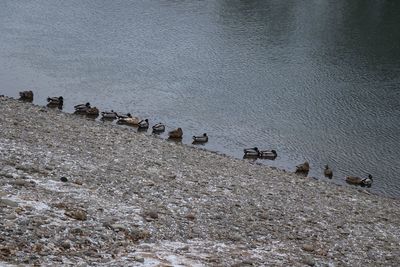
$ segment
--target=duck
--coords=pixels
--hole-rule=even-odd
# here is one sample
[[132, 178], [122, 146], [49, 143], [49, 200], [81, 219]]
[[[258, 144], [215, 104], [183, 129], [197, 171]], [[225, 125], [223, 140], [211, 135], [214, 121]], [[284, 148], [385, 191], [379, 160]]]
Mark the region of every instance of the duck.
[[138, 124], [139, 129], [143, 129], [144, 130], [149, 128], [149, 124], [148, 119], [144, 119], [146, 120], [141, 120]]
[[193, 140], [193, 144], [200, 143], [204, 143], [208, 142], [208, 137], [206, 133], [202, 134], [204, 135], [198, 136], [193, 136], [192, 138]]
[[103, 119], [108, 119], [113, 120], [117, 118], [117, 113], [113, 110], [109, 111], [105, 111], [101, 112], [102, 118]]
[[62, 107], [63, 105], [63, 97], [61, 96], [57, 97], [48, 97], [47, 100], [48, 104], [46, 105], [49, 107]]
[[296, 170], [295, 173], [299, 173], [306, 174], [309, 172], [310, 168], [308, 161], [303, 162], [305, 163], [296, 166]]
[[85, 103], [87, 104], [79, 104], [74, 106], [75, 112], [77, 114], [86, 114], [86, 113], [89, 108], [91, 108], [91, 106], [89, 102]]
[[258, 157], [259, 155], [259, 149], [256, 147], [252, 148], [245, 148], [244, 151], [244, 158], [249, 157]]
[[31, 91], [21, 91], [23, 92], [19, 92], [20, 97], [19, 100], [32, 102], [33, 100], [33, 92]]
[[182, 129], [180, 128], [178, 128], [169, 132], [169, 138], [172, 139], [182, 139], [183, 133]]
[[86, 115], [89, 116], [97, 116], [99, 115], [99, 111], [97, 107], [91, 107], [86, 110]]
[[121, 113], [117, 113], [117, 116], [119, 119], [132, 118], [132, 115], [130, 113], [124, 114]]
[[276, 150], [260, 150], [259, 153], [259, 157], [262, 158], [270, 159], [274, 159], [277, 157], [277, 153]]
[[152, 125], [152, 129], [153, 133], [160, 133], [165, 131], [165, 125], [161, 123], [159, 123], [155, 124], [153, 127]]
[[368, 174], [368, 177], [364, 179], [356, 176], [348, 176], [345, 178], [346, 182], [353, 185], [357, 185], [371, 187], [371, 186], [373, 182], [373, 178], [371, 174]]
[[333, 172], [331, 168], [330, 169], [328, 165], [325, 165], [324, 173], [325, 177], [332, 178], [333, 174]]
[[138, 126], [138, 125], [140, 121], [141, 120], [137, 117], [134, 117], [130, 116], [132, 117], [120, 118], [117, 122], [117, 124], [121, 124], [133, 126]]

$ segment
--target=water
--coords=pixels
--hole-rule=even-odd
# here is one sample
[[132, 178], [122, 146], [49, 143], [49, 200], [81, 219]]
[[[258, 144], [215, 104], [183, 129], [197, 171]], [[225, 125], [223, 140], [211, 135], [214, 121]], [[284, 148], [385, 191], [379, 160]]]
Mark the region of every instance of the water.
[[333, 183], [344, 184], [344, 175], [365, 175], [370, 172], [375, 178], [371, 192], [394, 197], [400, 197], [399, 161], [400, 155], [400, 33], [400, 1], [299, 1], [295, 0], [281, 1], [199, 1], [195, 0], [177, 1], [38, 0], [1, 0], [0, 5], [0, 93], [17, 97], [19, 90], [32, 89], [35, 93], [35, 103], [44, 105], [46, 96], [65, 96], [64, 111], [71, 112], [74, 104], [89, 101], [103, 110], [113, 109], [122, 112], [130, 112], [143, 118], [149, 118], [151, 123], [165, 122], [168, 130], [181, 126], [184, 130], [184, 143], [189, 143], [192, 135], [207, 132], [211, 140], [203, 147], [241, 158], [243, 147], [256, 146], [267, 149], [277, 149], [279, 156], [275, 161], [262, 161], [269, 165], [294, 171], [294, 166], [306, 160], [311, 161], [311, 175], [322, 179], [323, 166], [328, 163], [334, 170]]

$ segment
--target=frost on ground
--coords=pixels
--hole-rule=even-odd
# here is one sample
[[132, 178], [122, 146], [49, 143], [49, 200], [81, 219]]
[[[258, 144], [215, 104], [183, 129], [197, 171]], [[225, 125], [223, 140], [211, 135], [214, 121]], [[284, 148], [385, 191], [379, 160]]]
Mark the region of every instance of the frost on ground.
[[90, 266], [400, 266], [400, 201], [369, 194], [365, 191], [349, 187], [342, 187], [220, 155], [137, 133], [129, 129], [103, 123], [18, 101], [0, 96], [0, 223], [0, 266], [19, 264], [57, 266], [61, 265]]

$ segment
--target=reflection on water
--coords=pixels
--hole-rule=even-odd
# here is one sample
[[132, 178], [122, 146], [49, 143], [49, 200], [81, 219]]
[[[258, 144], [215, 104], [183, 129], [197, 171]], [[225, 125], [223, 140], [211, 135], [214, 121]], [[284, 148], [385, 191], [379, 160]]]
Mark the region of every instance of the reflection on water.
[[294, 166], [308, 159], [311, 166], [310, 175], [323, 179], [323, 166], [328, 163], [334, 172], [332, 182], [344, 184], [344, 175], [357, 175], [365, 177], [370, 172], [375, 178], [371, 191], [392, 196], [400, 197], [400, 182], [397, 178], [400, 149], [400, 32], [397, 28], [400, 23], [400, 1], [260, 1], [128, 1], [62, 0], [17, 1], [5, 0], [0, 2], [0, 77], [1, 93], [16, 96], [18, 91], [29, 89], [35, 91], [35, 103], [46, 105], [46, 97], [64, 95], [64, 111], [72, 112], [74, 104], [88, 101], [102, 110], [114, 110], [149, 119], [151, 125], [160, 122], [166, 123], [166, 132], [159, 135], [165, 139], [169, 130], [180, 127], [184, 130], [183, 143], [191, 143], [191, 137], [206, 132], [210, 139], [203, 147], [242, 158], [244, 147], [258, 146], [263, 149], [276, 149], [279, 156], [274, 160], [257, 160], [270, 165], [294, 171]]

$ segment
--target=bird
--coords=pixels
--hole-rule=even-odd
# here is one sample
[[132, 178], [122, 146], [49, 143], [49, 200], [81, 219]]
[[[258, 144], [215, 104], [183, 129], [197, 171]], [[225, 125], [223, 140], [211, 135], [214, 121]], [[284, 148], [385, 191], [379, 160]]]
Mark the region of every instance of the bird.
[[48, 97], [47, 100], [48, 104], [46, 105], [49, 107], [55, 107], [62, 108], [63, 104], [63, 97], [61, 96], [57, 97]]
[[86, 113], [89, 108], [91, 108], [91, 106], [89, 102], [85, 103], [87, 104], [79, 104], [74, 106], [75, 112], [77, 114], [86, 114]]
[[325, 177], [332, 178], [333, 174], [333, 172], [331, 168], [330, 169], [328, 165], [325, 165], [324, 173]]
[[131, 117], [121, 118], [117, 121], [117, 124], [122, 124], [132, 126], [138, 126], [138, 125], [140, 121], [141, 120], [137, 117], [135, 117], [129, 116]]
[[194, 136], [192, 137], [193, 141], [193, 144], [205, 143], [208, 142], [208, 137], [206, 133], [202, 134], [204, 135], [198, 136]]
[[183, 133], [182, 129], [180, 128], [178, 128], [169, 132], [169, 138], [172, 139], [182, 139]]
[[144, 119], [146, 120], [141, 120], [138, 124], [139, 129], [141, 130], [145, 130], [149, 128], [149, 124], [148, 119]]
[[31, 102], [33, 101], [33, 96], [34, 96], [32, 91], [21, 91], [23, 92], [19, 92], [20, 97], [19, 100]]
[[272, 159], [272, 160], [276, 158], [277, 157], [277, 153], [276, 150], [260, 150], [259, 153], [259, 157], [261, 158]]
[[356, 176], [347, 176], [345, 179], [347, 183], [354, 185], [358, 185], [362, 186], [371, 187], [371, 186], [373, 182], [373, 178], [371, 174], [368, 174], [368, 177], [364, 179]]
[[158, 123], [153, 126], [152, 127], [152, 132], [155, 133], [160, 133], [165, 131], [165, 125], [161, 123]]
[[109, 111], [105, 111], [101, 112], [102, 118], [102, 119], [106, 119], [113, 120], [117, 118], [117, 113], [113, 110]]
[[254, 157], [258, 157], [259, 155], [259, 149], [256, 147], [252, 148], [245, 148], [244, 151], [244, 158]]
[[92, 108], [88, 108], [86, 111], [86, 115], [89, 116], [97, 116], [99, 115], [99, 111], [97, 107], [90, 107]]
[[308, 173], [310, 169], [310, 167], [308, 161], [303, 162], [305, 163], [296, 166], [296, 169], [295, 173], [305, 174], [309, 174]]
[[117, 117], [120, 119], [128, 118], [132, 118], [132, 115], [129, 113], [125, 114], [119, 113], [117, 113]]

